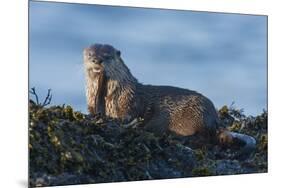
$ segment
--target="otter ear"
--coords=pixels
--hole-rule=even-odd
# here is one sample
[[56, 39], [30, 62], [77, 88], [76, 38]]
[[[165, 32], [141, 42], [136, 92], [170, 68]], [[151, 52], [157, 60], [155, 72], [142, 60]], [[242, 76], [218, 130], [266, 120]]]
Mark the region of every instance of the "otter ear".
[[118, 49], [117, 52], [116, 52], [119, 57], [121, 56], [121, 53]]

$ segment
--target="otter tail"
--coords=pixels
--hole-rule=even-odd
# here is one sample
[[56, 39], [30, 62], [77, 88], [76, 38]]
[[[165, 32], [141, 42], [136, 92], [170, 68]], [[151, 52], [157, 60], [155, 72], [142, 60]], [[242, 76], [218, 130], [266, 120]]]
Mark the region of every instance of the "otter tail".
[[225, 130], [221, 130], [218, 135], [219, 142], [223, 145], [237, 145], [242, 146], [241, 150], [239, 151], [239, 155], [247, 155], [254, 151], [256, 147], [256, 141], [254, 137], [244, 134], [233, 132], [229, 131], [224, 129]]

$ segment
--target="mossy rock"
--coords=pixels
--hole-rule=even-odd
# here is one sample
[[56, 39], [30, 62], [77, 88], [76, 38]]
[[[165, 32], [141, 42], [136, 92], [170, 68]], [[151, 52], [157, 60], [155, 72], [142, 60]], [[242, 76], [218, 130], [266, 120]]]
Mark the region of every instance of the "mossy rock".
[[197, 136], [180, 139], [168, 134], [160, 136], [146, 131], [141, 126], [133, 126], [129, 128], [125, 128], [120, 124], [108, 118], [88, 115], [75, 111], [70, 105], [44, 107], [36, 105], [33, 101], [30, 101], [29, 110], [29, 147], [30, 186], [45, 186], [75, 184], [144, 180], [216, 175], [225, 174], [229, 174], [261, 172], [267, 172], [267, 112], [264, 112], [260, 115], [256, 117], [246, 117], [238, 110], [234, 110], [226, 106], [219, 110], [221, 120], [227, 122], [225, 126], [229, 129], [254, 136], [257, 139], [258, 147], [256, 151], [245, 159], [239, 159], [233, 158], [236, 151], [218, 146], [203, 139], [199, 139]]

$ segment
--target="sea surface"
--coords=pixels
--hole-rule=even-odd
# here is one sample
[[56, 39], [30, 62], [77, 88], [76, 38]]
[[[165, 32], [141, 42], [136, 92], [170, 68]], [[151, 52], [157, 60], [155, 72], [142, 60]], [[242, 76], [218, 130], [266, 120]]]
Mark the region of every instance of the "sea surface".
[[105, 43], [110, 44], [121, 51], [121, 56], [133, 74], [142, 84], [169, 85], [196, 90], [211, 99], [217, 108], [235, 102], [235, 107], [243, 108], [246, 115], [257, 115], [267, 108], [267, 17], [265, 16], [203, 12], [122, 7], [43, 2], [30, 1], [29, 13], [29, 87], [35, 87], [42, 102], [47, 93], [48, 87], [52, 89], [53, 96], [51, 105], [70, 104], [77, 110], [86, 112], [85, 85], [82, 52], [84, 48], [94, 43]]

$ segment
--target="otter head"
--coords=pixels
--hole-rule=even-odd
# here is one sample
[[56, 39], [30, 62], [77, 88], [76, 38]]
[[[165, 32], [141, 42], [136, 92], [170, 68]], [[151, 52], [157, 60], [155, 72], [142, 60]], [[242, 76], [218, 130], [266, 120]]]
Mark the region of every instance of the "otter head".
[[116, 75], [116, 71], [118, 74], [119, 70], [117, 69], [121, 69], [123, 68], [119, 66], [125, 66], [120, 56], [121, 52], [110, 45], [104, 44], [106, 45], [98, 44], [94, 44], [87, 48], [85, 48], [83, 53], [84, 57], [84, 65], [86, 69], [91, 75], [96, 76], [101, 75], [101, 74], [106, 76], [110, 78], [111, 77], [115, 77]]

